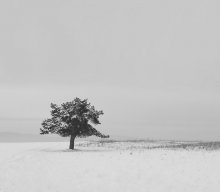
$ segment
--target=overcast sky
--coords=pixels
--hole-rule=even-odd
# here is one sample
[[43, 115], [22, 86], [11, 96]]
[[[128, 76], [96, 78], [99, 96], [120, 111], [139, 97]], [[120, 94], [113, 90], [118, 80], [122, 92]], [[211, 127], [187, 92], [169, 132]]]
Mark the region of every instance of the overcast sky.
[[[49, 110], [50, 102], [60, 103], [71, 100], [76, 97], [87, 98], [99, 109], [103, 109], [105, 114], [101, 120], [103, 123], [100, 127], [104, 133], [149, 138], [196, 139], [220, 139], [220, 24], [220, 0], [186, 0], [182, 1], [170, 0], [48, 0], [0, 0], [0, 122], [0, 131], [30, 132], [37, 133], [39, 129], [41, 120], [49, 116]], [[33, 120], [33, 124], [20, 124], [15, 122], [22, 119], [28, 121]]]

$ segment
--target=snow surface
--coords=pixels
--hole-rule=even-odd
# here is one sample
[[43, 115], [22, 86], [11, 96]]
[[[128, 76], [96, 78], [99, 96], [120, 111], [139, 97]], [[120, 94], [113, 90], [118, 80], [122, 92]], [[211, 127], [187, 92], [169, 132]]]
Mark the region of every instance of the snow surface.
[[161, 148], [149, 149], [149, 146], [161, 145], [161, 144], [150, 142], [118, 142], [100, 143], [96, 141], [78, 141], [76, 147], [76, 151], [67, 150], [68, 142], [14, 143], [0, 143], [0, 192], [67, 192], [72, 191], [81, 192], [131, 192], [190, 192], [195, 191], [204, 192], [220, 192], [220, 150], [201, 150], [171, 149]]

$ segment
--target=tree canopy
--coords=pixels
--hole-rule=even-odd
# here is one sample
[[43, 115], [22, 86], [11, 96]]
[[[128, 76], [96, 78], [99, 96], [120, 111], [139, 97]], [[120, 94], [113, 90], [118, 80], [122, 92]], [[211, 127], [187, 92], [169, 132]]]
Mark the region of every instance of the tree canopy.
[[46, 119], [42, 123], [42, 128], [40, 128], [40, 134], [47, 134], [51, 133], [53, 134], [57, 134], [63, 137], [71, 136], [71, 138], [73, 141], [73, 149], [74, 147], [74, 141], [75, 137], [85, 137], [94, 135], [95, 136], [103, 138], [108, 138], [109, 136], [101, 133], [95, 129], [92, 125], [96, 125], [101, 124], [99, 120], [99, 117], [104, 114], [101, 110], [99, 111], [95, 109], [95, 107], [90, 104], [87, 99], [82, 100], [76, 97], [73, 101], [64, 103], [59, 106], [53, 103], [51, 103], [51, 118]]

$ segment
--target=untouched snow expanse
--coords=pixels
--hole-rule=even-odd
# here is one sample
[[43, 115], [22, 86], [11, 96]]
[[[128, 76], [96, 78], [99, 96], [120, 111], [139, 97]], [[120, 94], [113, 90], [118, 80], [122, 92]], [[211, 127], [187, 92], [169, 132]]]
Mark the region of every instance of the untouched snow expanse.
[[0, 192], [74, 192], [72, 191], [81, 192], [113, 192], [111, 191], [126, 192], [190, 192], [195, 191], [204, 192], [220, 192], [220, 150], [210, 150], [198, 149], [190, 150], [174, 148], [174, 149], [161, 148], [149, 149], [149, 146], [159, 146], [163, 143], [145, 142], [112, 142], [102, 143], [95, 141], [78, 141], [76, 144], [76, 151], [67, 150], [68, 142], [22, 143], [0, 143]]

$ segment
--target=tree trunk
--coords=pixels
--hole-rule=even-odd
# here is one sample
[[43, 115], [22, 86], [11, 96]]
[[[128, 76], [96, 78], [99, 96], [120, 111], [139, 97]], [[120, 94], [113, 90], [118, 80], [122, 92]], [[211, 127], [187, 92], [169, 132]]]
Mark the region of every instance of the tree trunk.
[[75, 137], [75, 135], [71, 135], [70, 139], [70, 143], [69, 148], [70, 149], [74, 150], [74, 143], [76, 135]]

